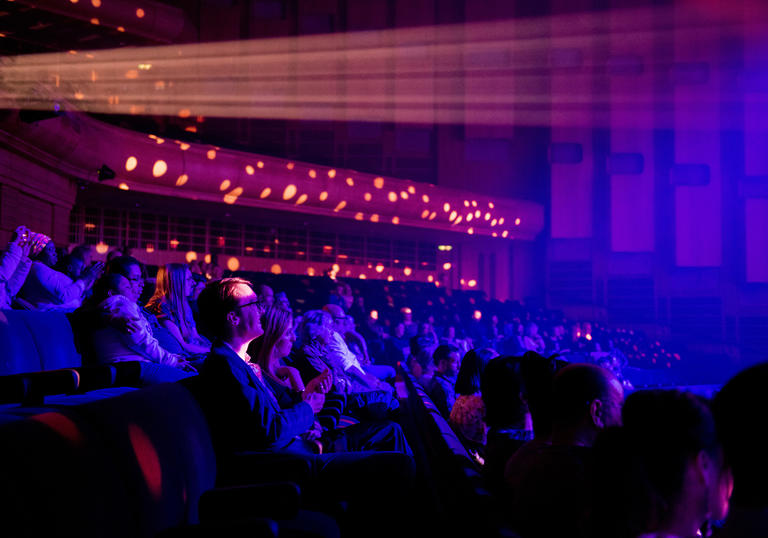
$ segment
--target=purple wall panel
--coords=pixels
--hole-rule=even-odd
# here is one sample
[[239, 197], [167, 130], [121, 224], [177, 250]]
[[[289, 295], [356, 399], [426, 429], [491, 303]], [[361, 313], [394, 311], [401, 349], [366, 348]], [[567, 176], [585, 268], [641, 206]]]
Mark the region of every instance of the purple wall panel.
[[747, 199], [745, 203], [746, 249], [746, 282], [768, 282], [768, 199]]

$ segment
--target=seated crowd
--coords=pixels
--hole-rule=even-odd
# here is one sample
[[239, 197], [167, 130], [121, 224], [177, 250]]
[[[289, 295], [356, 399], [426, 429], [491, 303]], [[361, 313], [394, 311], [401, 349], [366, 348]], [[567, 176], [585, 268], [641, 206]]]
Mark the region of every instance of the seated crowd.
[[[251, 451], [289, 453], [310, 459], [317, 482], [317, 494], [354, 503], [357, 492], [377, 501], [364, 506], [366, 524], [394, 530], [397, 522], [380, 516], [386, 511], [418, 511], [407, 486], [414, 477], [412, 451], [399, 423], [401, 410], [394, 381], [398, 375], [412, 375], [423, 388], [476, 460], [510, 528], [521, 536], [682, 537], [709, 535], [754, 536], [768, 534], [768, 500], [762, 480], [768, 472], [751, 417], [768, 408], [760, 390], [768, 380], [768, 363], [751, 368], [730, 380], [712, 402], [680, 390], [641, 390], [624, 397], [627, 384], [615, 363], [625, 360], [608, 330], [575, 323], [570, 338], [563, 317], [511, 305], [493, 310], [485, 322], [457, 314], [479, 306], [471, 301], [451, 316], [451, 302], [430, 299], [422, 322], [415, 321], [410, 307], [396, 308], [391, 296], [385, 299], [390, 316], [367, 310], [365, 294], [354, 295], [348, 283], [334, 281], [320, 308], [292, 311], [290, 292], [275, 293], [269, 285], [223, 275], [212, 268], [172, 263], [158, 267], [154, 291], [146, 300], [144, 265], [124, 252], [110, 255], [106, 264], [91, 261], [88, 247], [77, 247], [58, 265], [55, 246], [49, 238], [20, 227], [0, 259], [0, 307], [70, 311], [77, 346], [86, 365], [140, 360], [143, 385], [180, 380], [194, 393], [207, 419], [221, 468], [236, 473], [240, 461], [234, 456]], [[600, 351], [602, 341], [614, 361], [568, 362], [550, 352]]]

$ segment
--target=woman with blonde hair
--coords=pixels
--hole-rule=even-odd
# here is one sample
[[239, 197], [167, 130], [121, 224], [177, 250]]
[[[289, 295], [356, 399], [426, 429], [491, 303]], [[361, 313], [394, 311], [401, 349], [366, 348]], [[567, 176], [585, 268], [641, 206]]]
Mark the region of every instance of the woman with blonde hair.
[[212, 344], [198, 334], [191, 309], [188, 300], [194, 286], [194, 281], [190, 270], [187, 265], [179, 263], [171, 263], [159, 267], [157, 275], [155, 292], [145, 307], [156, 316], [159, 322], [178, 340], [180, 345], [187, 353], [208, 353]]

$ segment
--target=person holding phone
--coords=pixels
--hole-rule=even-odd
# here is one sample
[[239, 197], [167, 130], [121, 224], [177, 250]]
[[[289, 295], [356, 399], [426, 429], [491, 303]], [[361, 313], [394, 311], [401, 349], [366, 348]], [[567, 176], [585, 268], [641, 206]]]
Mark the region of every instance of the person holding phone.
[[81, 305], [86, 290], [90, 289], [97, 278], [101, 275], [104, 266], [103, 262], [96, 262], [84, 269], [79, 277], [74, 280], [66, 275], [54, 269], [58, 258], [55, 246], [52, 240], [44, 234], [29, 232], [30, 256], [33, 262], [27, 278], [19, 293], [20, 298], [24, 301], [28, 308], [36, 310], [74, 310]]
[[14, 232], [6, 250], [0, 256], [0, 309], [10, 309], [12, 301], [23, 285], [29, 272], [32, 263], [29, 257], [31, 245], [29, 241], [30, 231], [24, 226], [19, 226]]

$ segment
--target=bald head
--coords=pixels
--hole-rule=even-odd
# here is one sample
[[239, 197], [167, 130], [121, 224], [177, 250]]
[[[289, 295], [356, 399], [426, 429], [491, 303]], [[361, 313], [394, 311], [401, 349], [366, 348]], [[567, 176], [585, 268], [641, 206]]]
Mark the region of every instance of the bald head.
[[611, 372], [604, 368], [591, 364], [572, 364], [560, 370], [554, 378], [553, 387], [553, 417], [556, 429], [583, 429], [595, 432], [600, 429], [621, 424], [621, 408], [624, 398], [622, 385]]

